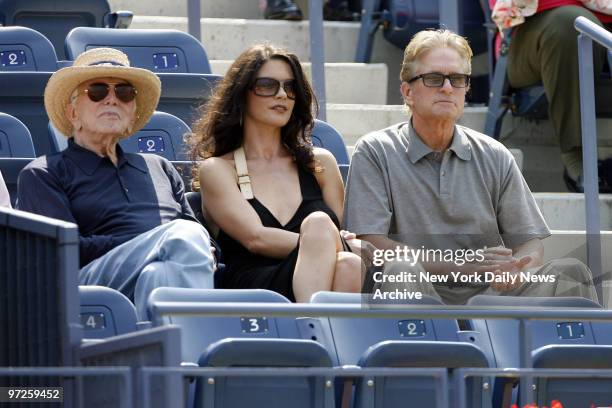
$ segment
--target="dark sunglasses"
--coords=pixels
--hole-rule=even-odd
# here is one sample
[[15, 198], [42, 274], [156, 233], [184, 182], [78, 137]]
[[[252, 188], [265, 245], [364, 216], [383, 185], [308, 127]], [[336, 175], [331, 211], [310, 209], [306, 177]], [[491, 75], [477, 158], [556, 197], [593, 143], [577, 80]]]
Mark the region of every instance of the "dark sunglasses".
[[137, 94], [137, 91], [134, 86], [128, 83], [122, 83], [113, 85], [105, 83], [91, 83], [84, 91], [92, 102], [99, 102], [106, 98], [110, 91], [111, 86], [114, 90], [115, 95], [121, 102], [128, 103], [134, 100]]
[[411, 83], [419, 79], [423, 79], [423, 84], [428, 87], [442, 87], [445, 81], [445, 79], [449, 79], [451, 86], [455, 88], [464, 88], [470, 85], [470, 77], [466, 74], [453, 74], [445, 75], [441, 73], [426, 73], [414, 77], [407, 81]]
[[[277, 95], [281, 85], [281, 82], [275, 79], [271, 78], [261, 77], [263, 78], [257, 78], [252, 88], [255, 94], [259, 96], [266, 97], [271, 97]], [[288, 98], [292, 100], [296, 99], [296, 92], [297, 84], [295, 79], [282, 82], [282, 86]]]

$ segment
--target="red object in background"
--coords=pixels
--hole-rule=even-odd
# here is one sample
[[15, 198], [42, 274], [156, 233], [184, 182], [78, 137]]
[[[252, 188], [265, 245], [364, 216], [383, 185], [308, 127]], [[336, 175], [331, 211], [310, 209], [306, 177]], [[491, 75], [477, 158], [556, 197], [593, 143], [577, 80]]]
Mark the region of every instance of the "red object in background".
[[[553, 400], [551, 403], [550, 408], [563, 408], [563, 406], [561, 402], [557, 400]], [[524, 405], [523, 408], [539, 408], [535, 403], [531, 403], [531, 404]], [[520, 408], [517, 404], [513, 404], [510, 408]], [[542, 408], [548, 408], [547, 406], [543, 406]], [[591, 408], [595, 408], [593, 405]]]

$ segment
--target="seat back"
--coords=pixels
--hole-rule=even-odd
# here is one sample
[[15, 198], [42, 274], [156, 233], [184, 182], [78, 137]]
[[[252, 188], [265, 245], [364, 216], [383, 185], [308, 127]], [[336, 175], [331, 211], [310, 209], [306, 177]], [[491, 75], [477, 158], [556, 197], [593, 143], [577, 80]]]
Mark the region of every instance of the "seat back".
[[211, 74], [211, 67], [205, 50], [201, 42], [191, 35], [181, 31], [169, 29], [131, 29], [119, 30], [107, 28], [77, 27], [68, 34], [65, 41], [67, 58], [73, 60], [86, 50], [102, 47], [110, 47], [119, 49], [128, 55], [131, 66], [143, 68], [159, 73], [190, 73]]
[[43, 72], [25, 71], [23, 72], [0, 72], [0, 78], [1, 82], [0, 91], [0, 111], [18, 118], [29, 130], [31, 134], [35, 152], [39, 155], [47, 154], [52, 152], [47, 135], [47, 126], [49, 119], [46, 113], [43, 100], [44, 90], [52, 72]]
[[[487, 359], [482, 351], [472, 344], [460, 342], [430, 341], [384, 341], [369, 348], [358, 362], [360, 367], [411, 367], [415, 368], [436, 367], [443, 367], [448, 369], [451, 375], [449, 382], [450, 400], [452, 400], [453, 381], [452, 372], [455, 368], [473, 367], [488, 367]], [[436, 381], [431, 377], [382, 377], [365, 378], [357, 383], [355, 408], [374, 407], [397, 408], [406, 406], [406, 401], [410, 401], [411, 406], [435, 407], [439, 391], [436, 387]], [[483, 396], [482, 387], [482, 380], [468, 379], [467, 407], [490, 407], [490, 398], [487, 392]], [[373, 381], [373, 385], [369, 385], [367, 381]]]
[[127, 297], [115, 290], [107, 287], [99, 286], [79, 286], [80, 312], [80, 320], [84, 330], [84, 338], [89, 339], [100, 339], [122, 334], [133, 332], [137, 330], [137, 320], [136, 311], [134, 306]]
[[34, 159], [32, 158], [0, 158], [0, 171], [7, 187], [11, 199], [11, 203], [14, 207], [17, 199], [17, 182], [20, 171]]
[[[573, 407], [584, 406], [609, 406], [611, 401], [612, 378], [570, 378], [542, 378], [537, 381], [536, 403], [540, 406], [544, 406], [555, 400], [562, 402], [563, 406]], [[601, 369], [608, 370], [612, 369], [612, 346], [592, 345], [566, 345], [544, 346], [533, 351], [533, 368], [552, 369]]]
[[0, 20], [4, 26], [24, 26], [37, 30], [47, 37], [55, 47], [56, 53], [60, 59], [66, 59], [64, 49], [64, 41], [68, 33], [72, 28], [81, 26], [90, 27], [103, 27], [106, 19], [110, 12], [110, 7], [107, 0], [65, 0], [59, 1], [37, 0], [0, 0]]
[[[171, 161], [183, 161], [188, 160], [186, 149], [183, 139], [184, 135], [191, 132], [188, 126], [180, 119], [168, 113], [156, 111], [144, 127], [133, 135], [128, 138], [121, 140], [119, 143], [123, 150], [130, 153], [150, 153], [157, 154]], [[49, 122], [48, 126], [49, 142], [55, 152], [63, 150], [67, 147], [68, 143], [67, 138], [62, 134]]]
[[32, 142], [32, 138], [30, 133], [26, 126], [18, 119], [10, 115], [0, 112], [0, 157], [31, 158], [35, 157], [34, 147]]
[[[548, 345], [563, 344], [612, 344], [612, 324], [601, 322], [575, 321], [532, 320], [530, 324], [533, 350]], [[519, 345], [519, 322], [511, 319], [476, 319], [469, 322], [475, 331], [487, 333], [493, 351], [496, 367], [516, 367], [520, 366]], [[466, 305], [471, 306], [504, 307], [587, 308], [600, 308], [600, 305], [588, 299], [577, 297], [522, 297], [477, 295], [470, 299]]]
[[[209, 408], [218, 407], [241, 407], [252, 406], [256, 407], [281, 406], [307, 408], [322, 407], [334, 407], [333, 389], [325, 384], [329, 380], [321, 376], [292, 377], [279, 375], [266, 377], [237, 376], [225, 377], [221, 374], [215, 376], [214, 383], [201, 378], [196, 382], [195, 407]], [[331, 367], [332, 363], [328, 353], [320, 344], [310, 340], [286, 339], [225, 339], [209, 345], [198, 361], [201, 367]]]
[[184, 161], [188, 160], [188, 153], [184, 141], [184, 136], [192, 131], [184, 121], [173, 115], [163, 112], [156, 111], [144, 128], [140, 130], [135, 134], [130, 137], [125, 139], [120, 142], [121, 147], [127, 152], [138, 153], [154, 153], [173, 161]]
[[[428, 319], [417, 319], [349, 318], [323, 317], [316, 319], [300, 319], [299, 323], [303, 338], [315, 338], [330, 350], [334, 350], [338, 365], [356, 365], [366, 351], [370, 347], [387, 340], [440, 341], [458, 341], [459, 328], [456, 320]], [[310, 301], [311, 303], [358, 304], [362, 302], [361, 294], [332, 292], [319, 292], [314, 294]], [[424, 295], [420, 301], [414, 301], [414, 304], [435, 306], [442, 305], [438, 300]], [[405, 304], [405, 308], [411, 306]]]
[[346, 182], [350, 162], [346, 146], [340, 133], [332, 126], [328, 123], [317, 119], [315, 119], [315, 124], [312, 130], [312, 142], [314, 146], [324, 148], [330, 151], [334, 156], [339, 167], [344, 182]]
[[193, 315], [175, 314], [161, 312], [157, 305], [166, 302], [241, 302], [291, 303], [286, 298], [275, 292], [259, 289], [248, 290], [220, 289], [209, 289], [159, 288], [154, 290], [150, 296], [148, 309], [149, 317], [155, 327], [167, 324], [175, 324], [180, 326], [183, 334], [182, 339], [183, 361], [197, 362], [203, 350], [212, 343], [227, 338], [285, 338], [296, 339], [300, 338], [294, 318], [269, 318], [265, 316], [251, 316], [246, 311], [244, 316], [238, 317], [208, 317]]
[[162, 86], [162, 92], [157, 110], [169, 113], [178, 117], [182, 120], [190, 127], [201, 115], [200, 108], [211, 96], [214, 91], [215, 86], [219, 83], [222, 77], [218, 75], [210, 74], [169, 74], [159, 73], [158, 76], [160, 78]]
[[[48, 120], [44, 107], [43, 100], [44, 89], [52, 72], [58, 69], [57, 57], [53, 46], [47, 38], [39, 32], [27, 27], [9, 26], [11, 27], [0, 27], [0, 85], [0, 111], [20, 119], [30, 131], [35, 151], [39, 154], [50, 153], [46, 132], [46, 128]], [[5, 10], [4, 8], [6, 1], [0, 0], [0, 21]]]
[[18, 26], [13, 26], [9, 27], [0, 27], [0, 72], [9, 71], [15, 71], [19, 72], [28, 71], [53, 71], [57, 70], [57, 57], [52, 44], [44, 35], [30, 28]]

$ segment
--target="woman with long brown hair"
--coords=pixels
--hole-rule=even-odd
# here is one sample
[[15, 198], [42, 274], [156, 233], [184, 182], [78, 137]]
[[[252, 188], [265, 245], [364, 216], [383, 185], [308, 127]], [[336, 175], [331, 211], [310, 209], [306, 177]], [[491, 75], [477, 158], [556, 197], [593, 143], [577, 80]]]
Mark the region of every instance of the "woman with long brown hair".
[[192, 158], [201, 161], [197, 181], [201, 190], [206, 217], [212, 228], [219, 230], [217, 240], [222, 249], [226, 268], [221, 280], [221, 288], [262, 288], [277, 291], [293, 301], [307, 302], [313, 293], [323, 290], [358, 292], [362, 286], [360, 256], [347, 250], [346, 242], [357, 252], [361, 244], [353, 234], [339, 230], [343, 207], [343, 184], [335, 159], [327, 150], [312, 147], [309, 135], [314, 122], [313, 113], [317, 103], [296, 55], [267, 44], [250, 47], [235, 60], [209, 102], [204, 106], [201, 118], [196, 122], [191, 140]]

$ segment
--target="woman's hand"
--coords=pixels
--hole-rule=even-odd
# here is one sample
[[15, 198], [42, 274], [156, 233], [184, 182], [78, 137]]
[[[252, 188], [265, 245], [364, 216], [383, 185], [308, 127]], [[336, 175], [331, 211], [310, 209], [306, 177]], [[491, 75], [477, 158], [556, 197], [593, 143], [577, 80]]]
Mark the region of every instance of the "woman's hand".
[[355, 234], [351, 232], [343, 230], [340, 230], [340, 234], [346, 241], [352, 252], [361, 257], [366, 266], [368, 266], [372, 264], [374, 256], [374, 252], [377, 248], [372, 244], [368, 241], [357, 239]]

